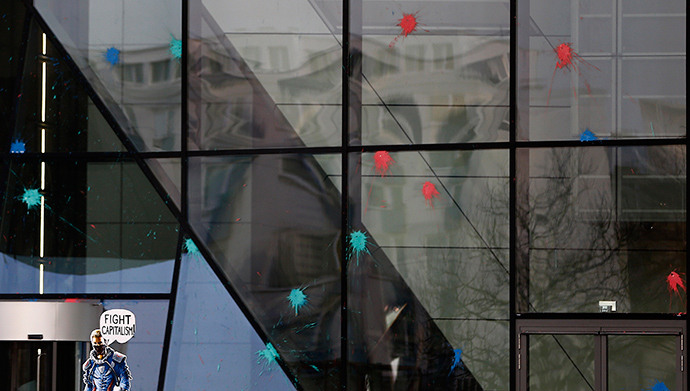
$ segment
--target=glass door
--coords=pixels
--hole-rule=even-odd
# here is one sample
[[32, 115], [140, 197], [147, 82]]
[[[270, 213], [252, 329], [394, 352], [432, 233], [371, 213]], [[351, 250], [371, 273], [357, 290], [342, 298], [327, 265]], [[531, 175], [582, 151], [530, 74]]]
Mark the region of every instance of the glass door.
[[552, 390], [575, 391], [621, 391], [625, 390], [654, 391], [687, 391], [685, 361], [688, 357], [685, 350], [686, 328], [685, 321], [669, 321], [575, 320], [520, 320], [518, 324], [518, 382], [520, 390], [539, 391]]
[[80, 374], [82, 357], [83, 343], [79, 342], [13, 341], [0, 341], [0, 390], [17, 391], [72, 391], [80, 389]]

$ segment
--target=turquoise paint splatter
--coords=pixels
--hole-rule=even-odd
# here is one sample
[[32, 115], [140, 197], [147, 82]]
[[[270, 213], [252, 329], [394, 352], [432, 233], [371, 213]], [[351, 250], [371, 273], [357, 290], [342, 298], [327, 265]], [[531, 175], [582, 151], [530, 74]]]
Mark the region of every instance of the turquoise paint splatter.
[[120, 63], [120, 50], [114, 47], [109, 47], [103, 55], [106, 61], [111, 64], [111, 68]]
[[598, 140], [598, 139], [594, 133], [593, 133], [588, 129], [587, 129], [581, 134], [580, 139], [580, 141], [583, 142], [590, 141], [594, 141]]
[[279, 356], [276, 350], [270, 342], [266, 345], [266, 349], [260, 350], [254, 353], [258, 355], [257, 364], [263, 364], [263, 368], [260, 374], [261, 374], [266, 370], [272, 370], [271, 365], [276, 362]]
[[297, 334], [307, 329], [309, 329], [313, 328], [318, 324], [315, 322], [314, 322], [307, 324], [300, 328], [293, 328], [293, 331]]
[[173, 57], [173, 58], [178, 59], [178, 60], [182, 58], [182, 41], [174, 38], [175, 37], [171, 35], [170, 47], [169, 50]]
[[367, 248], [368, 242], [368, 237], [366, 232], [358, 231], [354, 231], [348, 235], [348, 260], [352, 257], [353, 253], [356, 257], [357, 261], [357, 265], [359, 265], [359, 261], [360, 255], [364, 252], [371, 254]]
[[186, 238], [183, 247], [189, 254], [195, 255], [199, 254], [199, 249], [191, 238]]
[[302, 292], [307, 288], [303, 288], [299, 289], [293, 289], [287, 298], [290, 302], [292, 306], [295, 310], [295, 315], [297, 315], [300, 308], [307, 304], [308, 300], [306, 295]]
[[455, 368], [459, 366], [462, 370], [463, 366], [462, 361], [461, 355], [462, 357], [462, 349], [455, 349], [453, 350], [454, 354], [454, 357], [453, 362], [450, 369], [449, 376], [455, 369]]
[[41, 195], [38, 189], [25, 189], [24, 193], [21, 197], [21, 201], [25, 203], [29, 209], [35, 208], [40, 205], [41, 201]]
[[13, 153], [25, 153], [26, 151], [26, 147], [25, 143], [21, 140], [17, 139], [18, 140], [13, 141], [11, 145], [10, 152]]

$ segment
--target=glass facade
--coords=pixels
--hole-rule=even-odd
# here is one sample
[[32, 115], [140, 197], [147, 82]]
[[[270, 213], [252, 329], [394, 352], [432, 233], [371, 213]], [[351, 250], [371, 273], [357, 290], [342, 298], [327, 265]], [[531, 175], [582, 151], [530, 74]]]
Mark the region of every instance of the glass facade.
[[[309, 0], [294, 2], [196, 0], [135, 2], [122, 0], [11, 0], [0, 5], [0, 186], [0, 300], [99, 301], [104, 310], [123, 308], [137, 314], [136, 338], [114, 347], [127, 355], [136, 389], [341, 390], [686, 390], [687, 270], [686, 4], [680, 0], [653, 2], [614, 0], [427, 1]], [[1, 341], [0, 358], [9, 364], [22, 346]]]

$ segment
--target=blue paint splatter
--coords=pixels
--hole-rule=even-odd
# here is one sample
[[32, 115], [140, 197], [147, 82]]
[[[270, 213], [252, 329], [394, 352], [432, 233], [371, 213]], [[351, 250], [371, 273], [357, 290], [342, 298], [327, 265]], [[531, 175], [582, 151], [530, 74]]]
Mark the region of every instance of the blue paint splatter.
[[358, 231], [354, 231], [348, 235], [348, 249], [349, 247], [348, 256], [348, 260], [352, 257], [353, 253], [356, 257], [357, 261], [357, 265], [359, 265], [359, 261], [360, 255], [364, 252], [371, 254], [367, 248], [368, 242], [368, 237], [366, 232]]
[[178, 60], [182, 58], [182, 41], [174, 38], [175, 37], [171, 35], [170, 47], [169, 50], [173, 57], [173, 58], [178, 59]]
[[657, 383], [650, 389], [644, 389], [641, 391], [670, 391], [668, 387], [662, 382], [658, 380], [656, 380]]
[[29, 209], [35, 208], [40, 205], [41, 201], [41, 195], [38, 189], [26, 189], [21, 197], [21, 201], [26, 204]]
[[11, 145], [10, 152], [13, 153], [25, 153], [26, 151], [26, 147], [25, 143], [21, 140], [17, 139], [18, 140], [13, 141]]
[[590, 141], [594, 141], [598, 140], [598, 139], [594, 133], [593, 133], [588, 129], [587, 129], [581, 134], [580, 139], [580, 141], [583, 142]]
[[453, 362], [450, 369], [449, 376], [455, 369], [455, 368], [459, 366], [462, 370], [463, 366], [462, 361], [461, 355], [462, 357], [462, 349], [455, 349], [453, 350], [454, 354], [454, 357]]
[[120, 50], [114, 47], [111, 47], [106, 50], [107, 51], [103, 54], [106, 61], [111, 64], [111, 68], [120, 63]]
[[260, 350], [254, 353], [258, 355], [257, 364], [263, 364], [263, 368], [260, 374], [261, 374], [266, 370], [272, 370], [271, 365], [276, 362], [279, 357], [277, 351], [270, 342], [266, 345], [266, 349]]
[[292, 306], [295, 310], [295, 315], [297, 315], [300, 308], [307, 304], [308, 300], [306, 295], [302, 292], [307, 288], [303, 288], [299, 289], [293, 289], [287, 298], [290, 302]]
[[184, 243], [183, 246], [186, 251], [191, 255], [195, 255], [199, 254], [199, 249], [191, 238], [187, 238]]

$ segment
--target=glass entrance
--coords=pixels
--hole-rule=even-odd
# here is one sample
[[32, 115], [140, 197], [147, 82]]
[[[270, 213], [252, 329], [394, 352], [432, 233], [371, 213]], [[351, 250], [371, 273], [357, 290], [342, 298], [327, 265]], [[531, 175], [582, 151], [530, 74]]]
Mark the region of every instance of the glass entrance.
[[82, 357], [82, 342], [0, 341], [0, 389], [12, 391], [71, 391], [78, 390], [80, 386], [80, 372]]
[[613, 320], [567, 320], [531, 320], [518, 322], [518, 378], [520, 390], [539, 391], [551, 390], [578, 391], [621, 391], [625, 390], [654, 391], [687, 391], [685, 371], [687, 354], [684, 348], [686, 335], [685, 321], [638, 321], [633, 322]]

